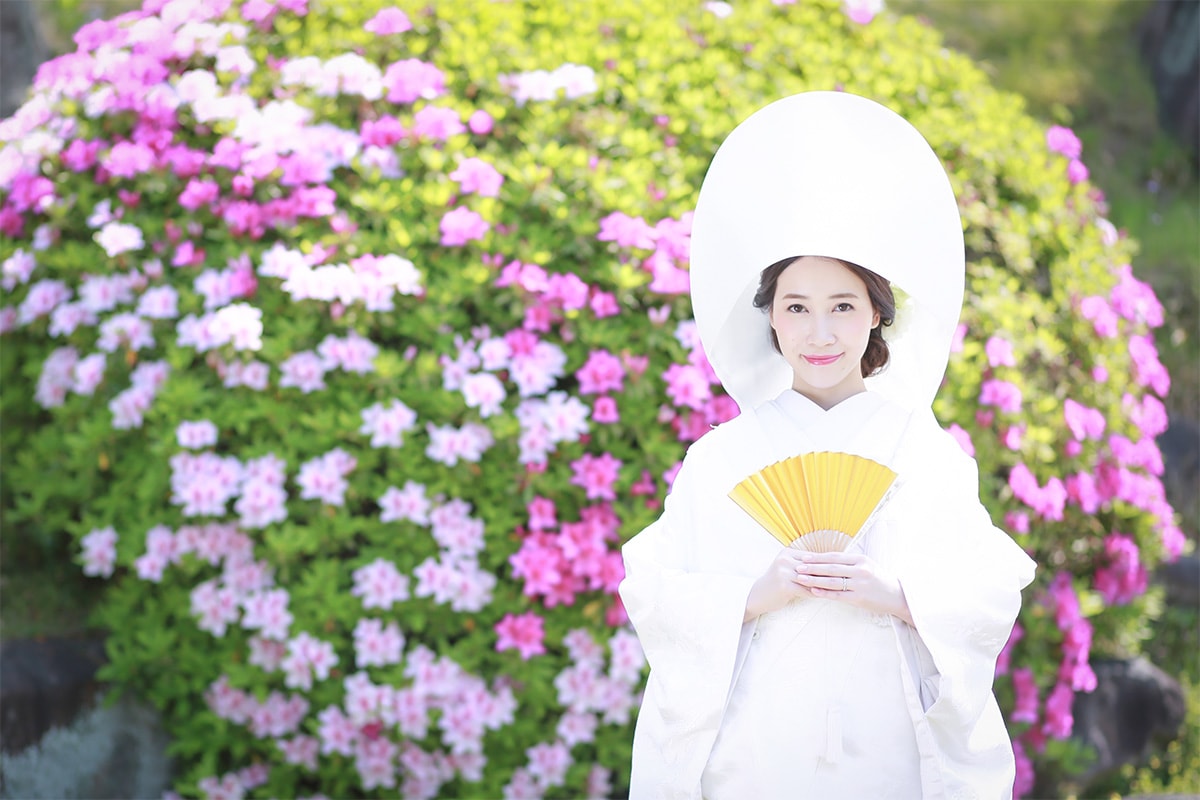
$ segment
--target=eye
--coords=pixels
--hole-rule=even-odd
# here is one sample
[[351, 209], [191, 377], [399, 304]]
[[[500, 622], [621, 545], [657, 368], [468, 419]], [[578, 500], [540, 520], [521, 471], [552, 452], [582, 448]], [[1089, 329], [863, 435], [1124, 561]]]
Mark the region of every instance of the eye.
[[805, 310], [801, 304], [796, 303], [792, 303], [785, 308], [790, 313], [799, 313]]
[[842, 302], [835, 307], [835, 311], [846, 312], [853, 311], [854, 307], [850, 303]]

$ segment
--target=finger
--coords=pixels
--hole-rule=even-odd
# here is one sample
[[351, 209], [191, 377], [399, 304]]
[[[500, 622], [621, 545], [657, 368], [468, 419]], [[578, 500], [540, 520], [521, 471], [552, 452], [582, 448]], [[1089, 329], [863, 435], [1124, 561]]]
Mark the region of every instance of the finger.
[[816, 576], [802, 576], [797, 577], [797, 582], [806, 587], [812, 589], [821, 589], [829, 591], [835, 591], [842, 592], [844, 585], [849, 590], [849, 583], [840, 577]]
[[852, 565], [859, 565], [866, 557], [860, 553], [830, 552], [824, 553], [812, 553], [806, 552], [801, 555], [802, 560], [807, 563], [818, 563]]

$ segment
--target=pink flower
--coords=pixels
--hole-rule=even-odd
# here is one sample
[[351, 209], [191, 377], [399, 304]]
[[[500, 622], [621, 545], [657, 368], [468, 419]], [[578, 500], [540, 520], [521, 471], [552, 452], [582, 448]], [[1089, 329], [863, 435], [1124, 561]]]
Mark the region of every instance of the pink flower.
[[1048, 149], [1052, 152], [1058, 153], [1070, 159], [1075, 159], [1080, 156], [1082, 148], [1081, 142], [1071, 129], [1058, 125], [1048, 128], [1046, 135], [1046, 142]]
[[527, 660], [533, 656], [545, 653], [543, 644], [544, 634], [543, 619], [534, 612], [528, 612], [520, 615], [506, 614], [503, 619], [494, 626], [498, 639], [495, 649], [498, 653], [508, 649], [517, 649], [523, 660]]
[[619, 392], [623, 390], [625, 370], [620, 359], [602, 348], [591, 352], [587, 361], [574, 375], [579, 382], [579, 391], [584, 394], [599, 394], [607, 392]]
[[301, 487], [301, 499], [315, 499], [329, 505], [340, 506], [344, 505], [344, 496], [349, 484], [345, 478], [356, 466], [358, 461], [340, 448], [335, 448], [321, 456], [302, 463], [296, 483]]
[[1003, 413], [1016, 413], [1020, 411], [1022, 400], [1021, 390], [1015, 385], [1006, 381], [992, 379], [984, 382], [982, 386], [979, 398], [979, 404], [995, 406]]
[[321, 741], [314, 737], [305, 735], [298, 735], [288, 739], [276, 739], [276, 744], [283, 756], [286, 763], [301, 766], [311, 772], [315, 772], [317, 768], [317, 759]]
[[589, 305], [597, 319], [613, 316], [619, 313], [620, 309], [615, 298], [611, 293], [600, 291], [596, 291], [591, 298]]
[[884, 8], [883, 0], [843, 0], [843, 10], [850, 20], [860, 25], [865, 25], [871, 22]]
[[592, 415], [592, 419], [599, 424], [612, 424], [620, 421], [620, 417], [618, 407], [615, 399], [608, 396], [602, 396], [595, 399], [593, 406]]
[[1082, 299], [1079, 304], [1080, 314], [1086, 319], [1092, 322], [1097, 335], [1106, 338], [1114, 338], [1118, 332], [1118, 317], [1106, 299], [1100, 296], [1090, 296]]
[[347, 372], [358, 374], [366, 374], [374, 371], [374, 361], [380, 349], [370, 340], [352, 331], [345, 337], [341, 338], [329, 335], [319, 345], [317, 351], [327, 372], [339, 368]]
[[471, 114], [468, 120], [467, 125], [471, 132], [477, 135], [486, 135], [492, 131], [494, 122], [492, 116], [487, 112], [481, 109], [478, 109]]
[[353, 572], [354, 585], [351, 594], [362, 599], [364, 609], [379, 608], [387, 611], [397, 602], [403, 602], [409, 599], [409, 578], [398, 571], [393, 563], [382, 558], [378, 558], [366, 565], [358, 568]]
[[75, 364], [73, 371], [73, 379], [71, 390], [77, 394], [91, 396], [104, 377], [106, 366], [106, 356], [102, 353], [96, 353], [86, 357]]
[[1007, 674], [1010, 666], [1013, 652], [1017, 644], [1024, 636], [1024, 630], [1019, 622], [1014, 624], [1007, 641], [997, 658], [995, 673], [996, 676]]
[[975, 456], [975, 450], [969, 433], [955, 422], [950, 427], [946, 429], [968, 456]]
[[596, 238], [601, 241], [614, 241], [620, 247], [626, 247], [642, 249], [654, 249], [656, 231], [641, 217], [632, 218], [621, 212], [613, 212], [600, 220], [600, 230]]
[[238, 597], [232, 589], [222, 586], [214, 579], [203, 582], [195, 587], [190, 594], [190, 610], [192, 615], [198, 618], [197, 627], [219, 637], [223, 637], [229, 625], [237, 621], [239, 614]]
[[400, 448], [403, 444], [403, 434], [413, 429], [416, 425], [417, 415], [412, 409], [398, 399], [394, 399], [388, 407], [379, 402], [361, 411], [363, 423], [358, 433], [371, 436], [370, 446], [377, 448], [384, 447]]
[[567, 769], [574, 763], [570, 753], [570, 749], [562, 740], [554, 743], [544, 743], [533, 746], [526, 751], [529, 762], [528, 771], [535, 779], [540, 787], [545, 788], [562, 785], [566, 778]]
[[1014, 799], [1026, 796], [1033, 790], [1035, 779], [1033, 763], [1026, 753], [1024, 747], [1019, 740], [1015, 739], [1012, 742], [1016, 768], [1014, 790]]
[[425, 494], [425, 486], [410, 480], [405, 483], [403, 491], [390, 486], [379, 499], [379, 504], [382, 510], [380, 521], [387, 522], [406, 519], [420, 525], [428, 524], [430, 503]]
[[491, 227], [480, 215], [464, 207], [457, 207], [443, 216], [439, 226], [441, 234], [441, 245], [447, 247], [466, 245], [470, 241], [482, 239]]
[[574, 473], [570, 484], [585, 488], [587, 499], [613, 500], [616, 498], [613, 486], [617, 478], [622, 462], [606, 452], [599, 457], [586, 453], [570, 464]]
[[1170, 377], [1164, 366], [1160, 363], [1155, 345], [1152, 337], [1148, 335], [1136, 335], [1129, 338], [1128, 350], [1135, 366], [1136, 378], [1139, 384], [1150, 387], [1161, 397], [1165, 397], [1170, 388]]
[[286, 639], [293, 618], [288, 610], [289, 594], [284, 588], [255, 592], [242, 599], [243, 614], [242, 627], [248, 630], [261, 630], [263, 637], [280, 640]]
[[364, 29], [379, 36], [384, 36], [406, 32], [413, 27], [407, 15], [400, 9], [395, 7], [389, 7], [381, 10], [364, 25]]
[[356, 625], [353, 634], [356, 657], [355, 662], [360, 669], [369, 666], [384, 666], [400, 663], [405, 642], [405, 638], [394, 621], [384, 627], [381, 620], [369, 618], [361, 618]]
[[466, 132], [466, 128], [462, 123], [458, 113], [454, 109], [435, 106], [425, 106], [414, 115], [412, 132], [416, 137], [438, 141], [445, 141], [452, 137]]
[[449, 177], [458, 182], [463, 193], [476, 193], [488, 197], [496, 197], [504, 180], [503, 176], [489, 163], [479, 158], [469, 158], [462, 161]]
[[1068, 179], [1073, 185], [1087, 180], [1089, 176], [1089, 171], [1085, 164], [1079, 159], [1071, 159], [1068, 164], [1067, 173]]
[[279, 387], [295, 387], [305, 394], [325, 388], [324, 376], [326, 369], [324, 359], [311, 351], [304, 351], [295, 354], [286, 359], [280, 366], [283, 373], [279, 383]]
[[1001, 366], [1016, 366], [1011, 343], [1003, 338], [996, 336], [992, 336], [986, 341], [985, 350], [989, 363], [993, 368]]
[[667, 383], [667, 392], [675, 405], [701, 411], [704, 403], [712, 397], [709, 380], [701, 369], [693, 365], [672, 364], [663, 374], [663, 378]]
[[183, 421], [176, 427], [176, 437], [180, 446], [195, 449], [212, 446], [216, 444], [218, 432], [216, 427], [211, 421], [205, 420], [197, 421]]
[[1135, 278], [1130, 265], [1126, 264], [1118, 268], [1117, 272], [1119, 279], [1111, 291], [1109, 297], [1113, 310], [1122, 317], [1133, 322], [1142, 322], [1151, 327], [1160, 327], [1163, 323], [1163, 309], [1151, 286]]
[[1124, 605], [1145, 592], [1147, 584], [1147, 571], [1140, 561], [1139, 548], [1133, 539], [1123, 534], [1115, 533], [1105, 538], [1105, 555], [1109, 561], [1107, 565], [1097, 569], [1095, 576], [1095, 586], [1109, 604]]
[[318, 737], [321, 741], [321, 751], [322, 755], [340, 754], [348, 757], [354, 754], [354, 748], [359, 736], [359, 729], [337, 706], [329, 706], [321, 711], [317, 716], [318, 722]]
[[1048, 735], [1061, 740], [1069, 737], [1073, 728], [1072, 706], [1074, 697], [1074, 693], [1069, 684], [1059, 682], [1055, 687], [1045, 702], [1045, 722], [1042, 730]]
[[486, 418], [496, 415], [502, 411], [502, 403], [506, 399], [507, 394], [501, 381], [493, 374], [484, 372], [469, 375], [464, 378], [462, 384], [462, 391], [466, 404], [470, 408], [478, 408], [481, 417]]
[[484, 452], [495, 442], [489, 429], [477, 423], [468, 423], [460, 429], [456, 429], [451, 426], [441, 426], [427, 425], [426, 430], [431, 440], [424, 453], [428, 458], [451, 467], [457, 465], [460, 460], [476, 463], [482, 458]]
[[526, 505], [529, 516], [528, 528], [533, 531], [552, 530], [557, 527], [556, 508], [552, 499], [536, 496]]
[[288, 655], [284, 658], [281, 667], [285, 674], [285, 686], [307, 691], [312, 688], [314, 680], [325, 680], [329, 677], [331, 669], [338, 664], [339, 660], [331, 644], [317, 639], [306, 632], [302, 632], [288, 641]]
[[1064, 401], [1064, 417], [1068, 427], [1077, 441], [1083, 441], [1087, 439], [1099, 439], [1105, 430], [1106, 422], [1102, 413], [1082, 405], [1069, 398]]
[[408, 59], [390, 64], [383, 77], [384, 85], [388, 90], [387, 101], [393, 103], [412, 103], [421, 98], [430, 100], [445, 92], [445, 80], [443, 72], [432, 64], [415, 59]]
[[119, 536], [111, 526], [100, 529], [94, 529], [81, 539], [83, 570], [84, 574], [90, 576], [111, 577], [116, 563], [116, 543]]
[[1038, 691], [1031, 668], [1021, 668], [1014, 671], [1012, 677], [1015, 695], [1014, 707], [1010, 719], [1015, 722], [1032, 723], [1037, 722], [1038, 714]]

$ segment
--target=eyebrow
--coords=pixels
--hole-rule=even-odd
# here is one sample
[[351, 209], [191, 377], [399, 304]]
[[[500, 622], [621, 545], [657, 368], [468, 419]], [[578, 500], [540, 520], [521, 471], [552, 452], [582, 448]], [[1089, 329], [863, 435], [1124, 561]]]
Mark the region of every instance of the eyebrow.
[[[842, 293], [838, 293], [828, 296], [828, 299], [838, 299], [851, 298], [858, 299], [859, 297], [856, 293], [850, 292], [846, 292]], [[807, 296], [794, 293], [786, 293], [782, 298], [791, 298], [807, 300], [811, 298]]]

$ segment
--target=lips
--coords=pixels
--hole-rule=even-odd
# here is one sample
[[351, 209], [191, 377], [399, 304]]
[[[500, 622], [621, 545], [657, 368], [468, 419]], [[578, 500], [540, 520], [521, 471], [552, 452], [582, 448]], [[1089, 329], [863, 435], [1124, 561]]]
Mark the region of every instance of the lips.
[[831, 364], [841, 358], [841, 354], [836, 355], [824, 356], [810, 356], [806, 355], [802, 356], [808, 363], [818, 366], [822, 366]]

